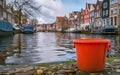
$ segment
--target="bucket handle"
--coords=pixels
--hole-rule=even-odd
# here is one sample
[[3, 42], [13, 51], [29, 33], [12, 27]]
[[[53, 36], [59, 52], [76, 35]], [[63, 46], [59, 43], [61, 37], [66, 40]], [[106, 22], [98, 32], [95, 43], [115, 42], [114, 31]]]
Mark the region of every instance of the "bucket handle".
[[112, 45], [108, 44], [107, 49], [109, 52], [111, 50], [111, 46]]

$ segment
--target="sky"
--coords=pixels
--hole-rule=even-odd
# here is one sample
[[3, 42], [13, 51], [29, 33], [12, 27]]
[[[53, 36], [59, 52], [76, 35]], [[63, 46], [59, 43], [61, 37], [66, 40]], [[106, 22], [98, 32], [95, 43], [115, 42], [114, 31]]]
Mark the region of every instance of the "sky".
[[66, 16], [64, 15], [68, 16], [69, 13], [73, 11], [80, 11], [81, 8], [85, 9], [83, 8], [85, 8], [85, 4], [88, 3], [96, 3], [97, 0], [35, 0], [38, 4], [42, 5], [41, 10], [41, 15], [38, 17], [37, 18], [40, 24], [47, 23], [51, 23], [55, 22], [56, 18], [56, 16]]

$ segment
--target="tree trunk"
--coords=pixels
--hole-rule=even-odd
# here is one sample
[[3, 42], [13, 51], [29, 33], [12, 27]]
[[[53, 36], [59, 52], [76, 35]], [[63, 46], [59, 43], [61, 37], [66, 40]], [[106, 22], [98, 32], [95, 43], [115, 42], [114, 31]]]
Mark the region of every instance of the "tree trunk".
[[22, 26], [21, 22], [21, 18], [22, 14], [21, 13], [21, 9], [19, 9], [19, 25]]

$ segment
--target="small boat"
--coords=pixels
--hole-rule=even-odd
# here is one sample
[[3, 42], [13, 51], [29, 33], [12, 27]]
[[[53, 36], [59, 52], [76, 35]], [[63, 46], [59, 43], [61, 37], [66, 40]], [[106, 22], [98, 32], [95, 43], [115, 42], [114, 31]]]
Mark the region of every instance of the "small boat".
[[34, 31], [35, 31], [33, 26], [29, 25], [25, 25], [27, 26], [23, 26], [21, 29], [21, 32], [24, 33], [34, 33]]
[[22, 26], [18, 25], [14, 24], [13, 27], [14, 34], [20, 33], [21, 27]]
[[116, 34], [115, 30], [115, 26], [113, 25], [108, 25], [104, 27], [102, 31], [102, 34]]
[[92, 29], [91, 33], [94, 34], [101, 34], [102, 33], [102, 29]]
[[2, 20], [0, 20], [0, 38], [2, 36], [13, 35], [13, 25], [10, 23], [6, 21]]

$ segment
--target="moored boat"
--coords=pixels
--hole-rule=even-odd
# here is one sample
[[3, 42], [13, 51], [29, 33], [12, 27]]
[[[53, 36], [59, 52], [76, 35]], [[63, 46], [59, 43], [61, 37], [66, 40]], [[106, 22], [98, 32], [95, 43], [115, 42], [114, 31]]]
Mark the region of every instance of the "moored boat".
[[6, 21], [0, 20], [0, 38], [2, 36], [13, 35], [13, 25], [10, 23]]
[[24, 33], [34, 33], [34, 31], [35, 31], [33, 26], [29, 25], [26, 25], [22, 27], [21, 32]]
[[115, 29], [116, 29], [115, 26], [111, 25], [109, 25], [105, 26], [102, 30], [102, 34], [116, 34]]
[[18, 25], [14, 24], [13, 27], [14, 34], [20, 33], [21, 27], [22, 26]]

